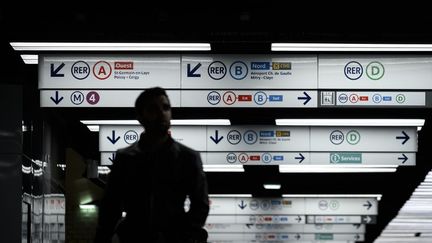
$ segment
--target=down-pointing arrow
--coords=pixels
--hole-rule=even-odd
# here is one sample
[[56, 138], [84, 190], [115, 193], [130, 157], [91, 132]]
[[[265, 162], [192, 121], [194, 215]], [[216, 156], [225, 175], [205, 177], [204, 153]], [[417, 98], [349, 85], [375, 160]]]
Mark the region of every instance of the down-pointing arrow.
[[120, 138], [120, 137], [119, 135], [116, 139], [115, 133], [115, 130], [112, 130], [112, 137], [107, 136], [107, 139], [113, 144], [115, 144]]
[[219, 137], [218, 132], [218, 130], [215, 130], [215, 134], [214, 138], [213, 136], [210, 136], [210, 139], [216, 144], [218, 144], [223, 138], [223, 136]]
[[244, 203], [244, 200], [241, 200], [241, 204], [238, 204], [239, 207], [243, 210], [245, 207], [246, 209], [247, 204]]
[[50, 98], [57, 106], [60, 102], [64, 99], [63, 95], [62, 97], [59, 97], [59, 92], [57, 91], [55, 91], [55, 95], [54, 99], [51, 95]]

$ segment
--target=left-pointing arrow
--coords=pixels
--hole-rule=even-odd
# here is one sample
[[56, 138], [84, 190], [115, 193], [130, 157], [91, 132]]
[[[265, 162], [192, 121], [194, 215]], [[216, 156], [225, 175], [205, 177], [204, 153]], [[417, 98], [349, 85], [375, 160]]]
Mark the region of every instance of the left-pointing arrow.
[[112, 137], [107, 136], [107, 139], [113, 144], [115, 144], [120, 138], [120, 136], [116, 137], [115, 134], [115, 130], [112, 130]]
[[50, 99], [57, 105], [62, 101], [64, 97], [59, 97], [59, 92], [57, 91], [55, 91], [55, 97], [52, 97], [51, 95]]

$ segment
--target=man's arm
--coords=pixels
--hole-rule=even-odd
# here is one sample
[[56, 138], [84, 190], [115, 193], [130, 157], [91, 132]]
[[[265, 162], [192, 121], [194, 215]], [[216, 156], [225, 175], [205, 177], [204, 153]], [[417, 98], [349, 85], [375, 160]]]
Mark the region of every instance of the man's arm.
[[123, 178], [122, 172], [124, 165], [122, 165], [121, 156], [120, 154], [117, 154], [112, 167], [105, 189], [104, 195], [99, 206], [98, 217], [98, 224], [96, 232], [95, 243], [106, 243], [111, 242], [111, 239], [114, 234], [115, 228], [118, 222], [121, 217], [122, 211], [122, 202], [123, 196], [121, 195]]
[[188, 212], [188, 216], [190, 220], [192, 228], [198, 229], [204, 226], [206, 220], [209, 212], [209, 201], [208, 194], [207, 181], [206, 176], [203, 170], [202, 163], [200, 155], [196, 152], [193, 152], [191, 160], [192, 164], [189, 195], [190, 201], [190, 208]]

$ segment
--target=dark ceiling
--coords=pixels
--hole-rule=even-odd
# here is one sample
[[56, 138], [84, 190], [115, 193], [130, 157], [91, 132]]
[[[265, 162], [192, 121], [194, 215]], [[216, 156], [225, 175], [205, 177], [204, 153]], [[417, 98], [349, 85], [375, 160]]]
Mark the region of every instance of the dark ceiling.
[[[105, 2], [99, 6], [80, 5], [77, 1], [70, 6], [57, 3], [49, 6], [7, 7], [0, 7], [1, 73], [0, 83], [15, 83], [24, 85], [29, 93], [37, 94], [37, 65], [24, 65], [19, 56], [8, 44], [12, 41], [65, 41], [100, 42], [211, 42], [214, 53], [270, 53], [270, 42], [351, 42], [374, 43], [432, 43], [432, 18], [430, 7], [393, 3], [391, 8], [370, 3], [360, 2], [344, 7], [342, 2], [337, 5], [308, 1], [301, 4], [269, 2], [254, 4], [268, 7], [240, 8], [214, 1], [209, 3], [217, 6], [205, 8], [193, 6], [180, 8], [163, 6], [154, 7], [136, 6], [128, 3], [116, 4], [112, 8], [105, 7], [111, 2]], [[367, 226], [367, 239], [370, 243], [394, 216], [416, 186], [430, 168], [427, 156], [427, 150], [431, 145], [431, 131], [428, 110], [408, 110], [398, 109], [374, 111], [363, 109], [318, 111], [314, 109], [249, 109], [242, 112], [225, 109], [210, 112], [204, 109], [178, 109], [173, 111], [176, 118], [217, 117], [223, 114], [232, 119], [234, 124], [267, 124], [277, 116], [314, 117], [362, 117], [366, 118], [383, 117], [401, 118], [405, 117], [424, 118], [428, 120], [420, 135], [419, 142], [418, 165], [412, 168], [406, 167], [398, 169], [396, 174], [279, 174], [276, 167], [247, 167], [244, 174], [208, 174], [210, 193], [253, 193], [258, 196], [273, 196], [261, 188], [264, 181], [276, 181], [282, 184], [283, 193], [295, 194], [308, 193], [323, 193], [327, 194], [340, 193], [379, 193], [384, 195], [379, 208], [378, 224]], [[84, 109], [72, 110], [65, 113], [61, 119], [104, 118], [133, 118], [131, 110], [117, 109], [93, 111]], [[48, 110], [47, 114], [52, 115], [57, 112]]]

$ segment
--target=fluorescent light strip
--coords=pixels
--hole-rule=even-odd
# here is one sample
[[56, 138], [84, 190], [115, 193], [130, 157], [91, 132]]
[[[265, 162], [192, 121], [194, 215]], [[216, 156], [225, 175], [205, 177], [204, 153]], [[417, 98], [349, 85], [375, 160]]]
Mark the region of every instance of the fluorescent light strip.
[[252, 194], [209, 194], [209, 197], [212, 198], [222, 197], [226, 198], [241, 197], [252, 197]]
[[356, 43], [352, 44], [342, 43], [271, 43], [271, 51], [286, 51], [313, 52], [321, 51], [338, 52], [345, 52], [349, 51], [364, 52], [428, 52], [432, 51], [432, 44], [368, 44]]
[[293, 198], [377, 198], [377, 200], [380, 200], [382, 198], [382, 194], [283, 194], [282, 197]]
[[211, 49], [210, 43], [85, 43], [63, 42], [11, 42], [10, 44], [14, 50], [19, 51], [210, 51]]
[[[231, 125], [231, 123], [229, 119], [175, 119], [171, 120], [171, 125]], [[86, 125], [140, 125], [140, 123], [136, 120], [81, 120], [81, 124], [82, 123]]]
[[21, 55], [20, 55], [22, 59], [25, 64], [38, 64], [38, 55], [31, 55], [23, 54]]
[[425, 119], [275, 119], [276, 125], [285, 126], [413, 126], [420, 127], [424, 126]]
[[279, 172], [284, 173], [388, 173], [395, 172], [397, 168], [397, 165], [385, 166], [387, 165], [361, 165], [357, 166], [351, 165], [344, 166], [340, 165], [279, 165]]
[[79, 205], [80, 209], [91, 210], [96, 208], [96, 206], [91, 204], [86, 204], [84, 205]]
[[203, 165], [203, 170], [206, 172], [244, 172], [244, 170], [243, 165], [210, 165], [206, 164], [208, 165]]
[[271, 190], [278, 190], [282, 187], [281, 186], [280, 184], [265, 184], [262, 186], [266, 189]]

